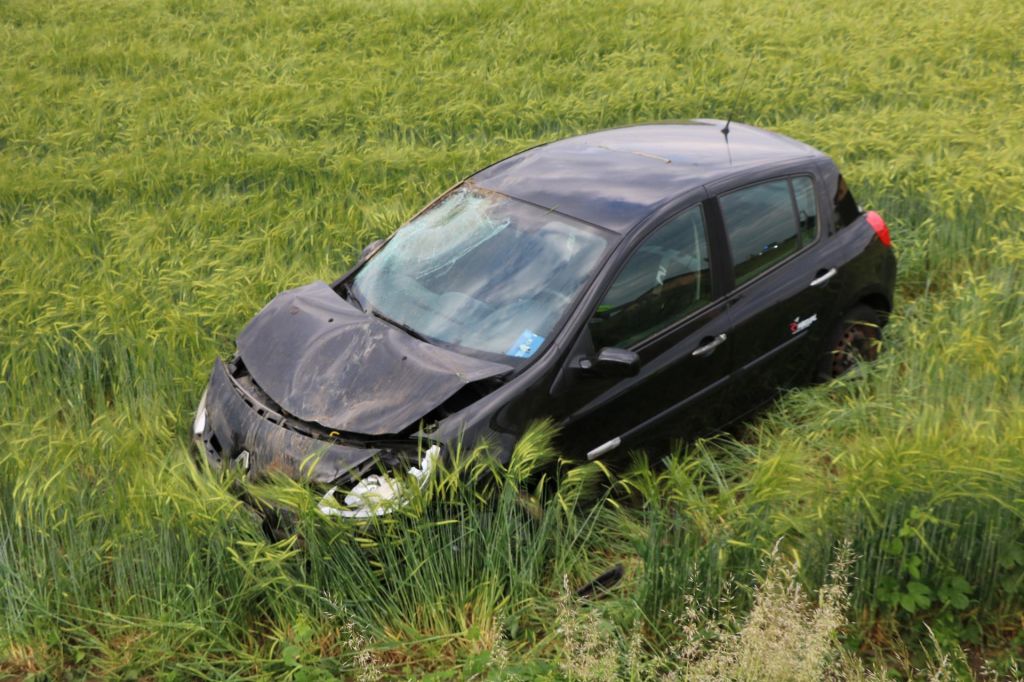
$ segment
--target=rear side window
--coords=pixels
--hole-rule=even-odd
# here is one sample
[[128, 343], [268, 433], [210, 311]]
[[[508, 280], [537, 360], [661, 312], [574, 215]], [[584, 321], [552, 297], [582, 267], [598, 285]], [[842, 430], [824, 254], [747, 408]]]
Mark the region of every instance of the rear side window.
[[595, 312], [588, 325], [596, 348], [611, 347], [628, 348], [679, 321], [711, 300], [710, 264], [703, 212], [699, 205], [681, 213], [660, 227], [643, 242], [629, 258]]
[[788, 180], [784, 179], [765, 183], [736, 191], [721, 197], [720, 202], [731, 250], [736, 284], [742, 284], [797, 250], [799, 240], [792, 199]]
[[799, 176], [791, 179], [774, 180], [738, 190], [722, 196], [719, 200], [729, 242], [737, 286], [750, 280], [816, 239], [818, 230], [818, 214], [813, 182], [809, 176]]

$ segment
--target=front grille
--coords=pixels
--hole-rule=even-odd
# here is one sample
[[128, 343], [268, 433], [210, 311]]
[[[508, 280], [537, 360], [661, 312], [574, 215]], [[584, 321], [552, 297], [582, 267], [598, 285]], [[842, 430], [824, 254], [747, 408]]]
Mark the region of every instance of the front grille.
[[268, 395], [256, 382], [245, 366], [241, 358], [235, 358], [228, 366], [228, 374], [237, 393], [259, 416], [281, 427], [307, 437], [333, 444], [361, 447], [392, 447], [405, 448], [409, 446], [410, 439], [397, 436], [369, 437], [330, 429], [320, 424], [303, 420], [290, 414]]

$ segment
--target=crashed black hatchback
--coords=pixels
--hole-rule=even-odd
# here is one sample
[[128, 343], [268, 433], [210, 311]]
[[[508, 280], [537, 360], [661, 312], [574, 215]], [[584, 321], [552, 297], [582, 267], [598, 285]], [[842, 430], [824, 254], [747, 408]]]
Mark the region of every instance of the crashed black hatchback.
[[686, 123], [635, 126], [579, 136], [527, 150], [480, 171], [434, 201], [385, 241], [371, 244], [351, 270], [332, 284], [317, 282], [277, 295], [237, 337], [237, 355], [228, 362], [217, 360], [193, 426], [193, 439], [213, 467], [238, 466], [254, 477], [274, 471], [322, 485], [337, 502], [320, 509], [348, 517], [375, 513], [397, 493], [392, 472], [422, 476], [452, 448], [485, 440], [505, 459], [529, 423], [547, 416], [560, 426], [562, 451], [571, 456], [608, 459], [722, 426], [770, 399], [780, 388], [842, 373], [859, 359], [873, 359], [892, 302], [896, 266], [886, 225], [877, 214], [861, 212], [832, 159], [808, 145], [754, 127], [697, 119]]

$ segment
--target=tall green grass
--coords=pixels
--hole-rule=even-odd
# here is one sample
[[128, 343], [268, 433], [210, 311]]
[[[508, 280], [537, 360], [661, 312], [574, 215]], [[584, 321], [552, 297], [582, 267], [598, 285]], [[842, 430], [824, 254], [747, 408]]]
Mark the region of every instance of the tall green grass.
[[[793, 621], [796, 645], [848, 663], [851, 651], [910, 676], [937, 644], [1003, 662], [1021, 654], [1020, 616], [1024, 600], [1024, 287], [1023, 7], [1008, 0], [820, 3], [647, 1], [626, 7], [578, 2], [294, 2], [271, 5], [185, 1], [75, 4], [8, 0], [0, 8], [0, 669], [15, 674], [232, 677], [549, 677], [701, 675], [709, 669], [683, 656], [694, 627], [704, 634], [694, 651], [745, 678], [731, 636], [748, 637], [766, 610], [804, 619], [845, 542], [852, 547], [845, 627], [829, 621], [813, 633]], [[613, 483], [596, 467], [560, 466], [565, 485], [536, 488], [527, 473], [556, 458], [543, 425], [519, 446], [517, 471], [496, 474], [488, 496], [441, 477], [421, 502], [384, 522], [356, 528], [317, 517], [301, 488], [280, 482], [271, 492], [297, 502], [301, 539], [270, 544], [225, 482], [196, 474], [188, 462], [187, 427], [214, 355], [231, 353], [235, 331], [277, 291], [342, 272], [366, 243], [386, 234], [447, 186], [488, 163], [538, 142], [624, 123], [730, 115], [813, 143], [835, 156], [857, 199], [889, 220], [900, 262], [896, 311], [886, 331], [886, 353], [862, 378], [794, 391], [739, 432], [688, 446], [660, 469], [640, 463]], [[578, 601], [571, 592], [616, 563], [625, 567], [622, 582], [601, 600]], [[841, 635], [849, 651], [820, 648]], [[465, 467], [487, 461], [466, 450]]]

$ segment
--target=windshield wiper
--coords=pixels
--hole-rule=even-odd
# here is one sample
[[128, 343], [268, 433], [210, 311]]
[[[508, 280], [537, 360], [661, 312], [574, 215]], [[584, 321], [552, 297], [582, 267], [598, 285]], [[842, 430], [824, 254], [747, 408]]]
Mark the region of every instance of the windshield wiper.
[[405, 332], [416, 339], [427, 343], [431, 343], [429, 339], [422, 334], [411, 327], [405, 324], [392, 319], [382, 314], [375, 309], [371, 308], [369, 310], [370, 314], [375, 316], [389, 324]]
[[351, 282], [346, 282], [342, 287], [344, 294], [342, 298], [352, 303], [362, 312], [366, 312], [375, 316], [389, 324], [405, 332], [411, 336], [419, 340], [427, 343], [431, 343], [426, 337], [411, 327], [388, 317], [382, 314], [371, 306], [367, 306], [359, 297], [356, 293], [354, 287]]

